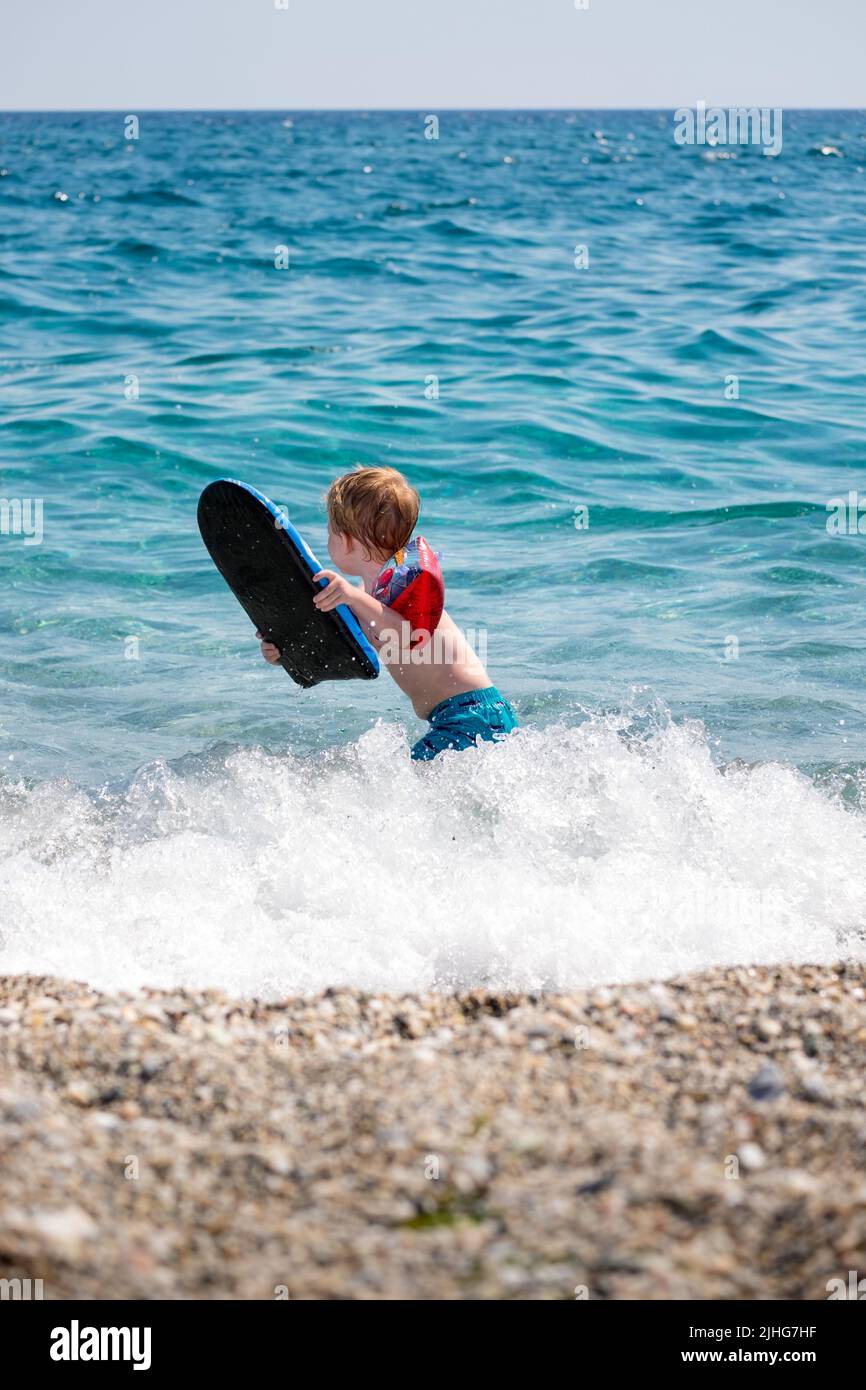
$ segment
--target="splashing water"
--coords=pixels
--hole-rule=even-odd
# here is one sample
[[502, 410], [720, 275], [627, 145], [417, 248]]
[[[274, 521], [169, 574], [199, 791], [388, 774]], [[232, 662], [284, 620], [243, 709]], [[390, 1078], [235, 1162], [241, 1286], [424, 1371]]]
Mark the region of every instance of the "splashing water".
[[0, 891], [4, 903], [3, 968], [71, 976], [105, 987], [216, 986], [238, 994], [301, 994], [336, 985], [394, 991], [476, 986], [536, 990], [664, 975], [718, 964], [829, 960], [863, 953], [866, 915], [866, 848], [861, 817], [794, 770], [778, 765], [716, 767], [701, 727], [676, 725], [658, 711], [648, 720], [598, 714], [580, 725], [521, 731], [499, 746], [451, 755], [423, 768], [410, 764], [404, 732], [382, 722], [346, 748], [304, 757], [225, 749], [175, 765], [149, 764], [124, 788], [88, 794], [65, 782], [5, 786], [0, 797]]

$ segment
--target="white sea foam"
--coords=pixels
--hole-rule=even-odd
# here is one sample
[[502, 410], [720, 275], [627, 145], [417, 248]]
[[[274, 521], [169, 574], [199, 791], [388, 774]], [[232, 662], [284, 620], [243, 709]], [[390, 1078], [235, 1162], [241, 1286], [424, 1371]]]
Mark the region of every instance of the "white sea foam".
[[827, 960], [863, 955], [866, 917], [866, 821], [781, 764], [718, 769], [701, 730], [656, 718], [641, 729], [613, 716], [589, 718], [579, 726], [522, 731], [504, 742], [413, 766], [402, 730], [381, 724], [347, 749], [303, 759], [251, 750], [218, 752], [173, 768], [158, 763], [141, 770], [126, 789], [93, 796], [63, 782], [0, 789], [0, 970], [58, 974], [106, 987], [217, 986], [239, 995], [306, 993], [337, 985], [395, 991], [482, 985], [532, 990], [659, 976], [720, 964]]

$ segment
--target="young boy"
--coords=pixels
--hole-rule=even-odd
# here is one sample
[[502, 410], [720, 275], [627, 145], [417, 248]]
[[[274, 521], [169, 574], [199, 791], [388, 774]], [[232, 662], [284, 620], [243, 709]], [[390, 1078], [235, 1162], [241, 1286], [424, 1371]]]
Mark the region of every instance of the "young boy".
[[[385, 467], [362, 467], [335, 480], [327, 493], [329, 557], [344, 574], [362, 578], [361, 586], [326, 568], [313, 577], [330, 581], [311, 600], [323, 612], [344, 604], [350, 608], [399, 687], [409, 698], [418, 717], [429, 721], [431, 728], [412, 748], [412, 759], [428, 761], [447, 748], [464, 749], [475, 745], [477, 738], [493, 742], [517, 726], [517, 718], [510, 704], [492, 684], [479, 658], [444, 609], [444, 586], [436, 555], [421, 536], [410, 542], [421, 509], [418, 493], [396, 469]], [[277, 664], [281, 654], [273, 644], [262, 642], [262, 654], [269, 663]]]

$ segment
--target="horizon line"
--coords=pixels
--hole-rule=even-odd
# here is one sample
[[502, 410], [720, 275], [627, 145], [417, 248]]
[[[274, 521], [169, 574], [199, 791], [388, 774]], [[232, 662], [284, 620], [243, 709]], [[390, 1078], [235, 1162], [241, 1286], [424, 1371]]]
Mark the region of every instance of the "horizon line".
[[[631, 113], [648, 112], [663, 112], [694, 107], [671, 104], [652, 106], [569, 106], [446, 106], [428, 102], [425, 106], [337, 106], [327, 107], [305, 106], [264, 106], [238, 107], [226, 106], [152, 107], [138, 106], [135, 111], [150, 114], [278, 114], [285, 113], [318, 114], [416, 114], [427, 108], [461, 114], [506, 112], [511, 113], [588, 113], [602, 111]], [[849, 112], [866, 112], [866, 105], [834, 106], [785, 105], [781, 103], [736, 103], [704, 102], [705, 108], [718, 107], [725, 109], [780, 109], [784, 111]], [[35, 115], [120, 114], [129, 112], [131, 107], [22, 107], [0, 108], [0, 116], [24, 114]]]

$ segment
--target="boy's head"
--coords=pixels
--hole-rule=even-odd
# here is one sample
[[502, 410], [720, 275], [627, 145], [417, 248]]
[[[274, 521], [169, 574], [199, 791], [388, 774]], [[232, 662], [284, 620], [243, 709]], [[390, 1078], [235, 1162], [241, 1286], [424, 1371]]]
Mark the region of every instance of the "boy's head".
[[359, 467], [332, 482], [327, 494], [327, 504], [329, 528], [328, 549], [332, 561], [346, 573], [359, 573], [358, 565], [374, 560], [382, 563], [408, 543], [416, 524], [420, 508], [419, 494], [399, 471], [389, 467]]

